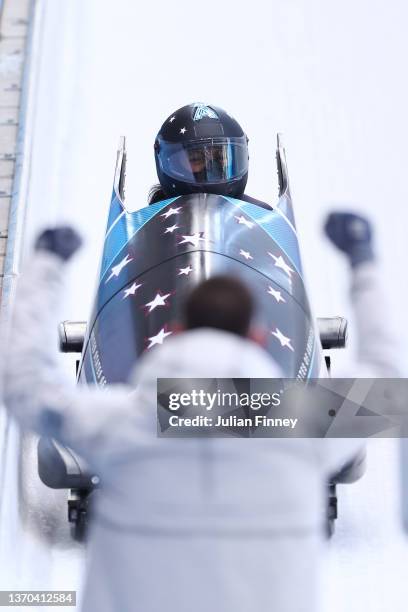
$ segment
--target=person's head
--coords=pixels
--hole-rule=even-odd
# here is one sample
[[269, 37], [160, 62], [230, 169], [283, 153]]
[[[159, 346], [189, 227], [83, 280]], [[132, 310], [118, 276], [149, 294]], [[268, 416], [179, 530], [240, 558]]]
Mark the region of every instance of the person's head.
[[236, 197], [241, 196], [244, 192], [248, 176], [248, 140], [239, 123], [220, 108], [199, 103], [194, 103], [183, 107], [176, 111], [166, 119], [157, 135], [154, 146], [157, 172], [162, 189], [167, 197], [196, 193], [211, 193]]
[[190, 330], [203, 327], [219, 329], [245, 337], [249, 335], [250, 327], [254, 311], [254, 302], [250, 292], [242, 282], [235, 278], [227, 276], [216, 276], [199, 284], [189, 295], [184, 305], [184, 324], [186, 329]]

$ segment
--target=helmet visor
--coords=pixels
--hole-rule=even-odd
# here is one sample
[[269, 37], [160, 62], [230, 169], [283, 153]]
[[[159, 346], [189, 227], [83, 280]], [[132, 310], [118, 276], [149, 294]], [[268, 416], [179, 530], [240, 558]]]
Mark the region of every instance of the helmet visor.
[[207, 183], [221, 183], [240, 178], [248, 171], [248, 153], [246, 136], [241, 137], [229, 138], [222, 137], [182, 143], [173, 143], [159, 139], [159, 148], [158, 157], [161, 169], [166, 174], [176, 180], [194, 184]]

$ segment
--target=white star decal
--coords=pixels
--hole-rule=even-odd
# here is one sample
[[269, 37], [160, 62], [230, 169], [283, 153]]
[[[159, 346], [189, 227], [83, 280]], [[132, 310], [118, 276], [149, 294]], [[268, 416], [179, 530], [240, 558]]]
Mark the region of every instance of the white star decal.
[[110, 275], [105, 282], [105, 284], [109, 281], [114, 277], [118, 277], [124, 267], [128, 264], [134, 259], [130, 258], [128, 254], [127, 254], [123, 260], [120, 263], [115, 266], [111, 268], [111, 273]]
[[181, 130], [180, 128], [180, 134], [183, 134], [184, 135], [187, 130], [184, 126]]
[[160, 215], [160, 216], [165, 218], [166, 219], [171, 216], [177, 214], [178, 214], [181, 209], [181, 207], [177, 208], [172, 208], [172, 207], [165, 213]]
[[294, 353], [294, 349], [291, 344], [291, 339], [288, 337], [284, 336], [281, 331], [277, 328], [276, 329], [276, 330], [271, 332], [272, 335], [278, 339], [281, 345], [281, 347], [285, 347], [289, 348]]
[[175, 119], [177, 117], [173, 116], [172, 116], [169, 121], [169, 123], [172, 123]]
[[294, 271], [285, 261], [281, 255], [278, 257], [269, 252], [267, 253], [273, 258], [275, 262], [275, 266], [281, 269], [291, 278], [291, 276]]
[[167, 227], [164, 233], [165, 234], [174, 232], [176, 229], [180, 229], [178, 228], [180, 227], [175, 224], [172, 226]]
[[239, 224], [243, 224], [244, 225], [250, 229], [254, 226], [254, 223], [249, 221], [244, 217], [242, 215], [240, 216], [235, 216], [235, 218]]
[[193, 270], [193, 269], [190, 265], [185, 268], [183, 268], [179, 269], [179, 274], [177, 275], [184, 275], [188, 276]]
[[252, 254], [251, 256], [250, 252], [244, 251], [242, 248], [240, 251], [240, 255], [242, 255], [246, 260], [253, 259]]
[[192, 235], [183, 235], [182, 237], [183, 239], [178, 243], [179, 245], [183, 244], [188, 243], [194, 246], [194, 247], [198, 247], [199, 241], [205, 241], [205, 238], [202, 236], [203, 232], [198, 232]]
[[123, 299], [127, 298], [130, 295], [135, 295], [135, 292], [143, 285], [141, 284], [137, 284], [135, 281], [130, 288], [124, 290], [124, 295]]
[[152, 301], [146, 304], [145, 305], [146, 308], [149, 308], [149, 313], [153, 311], [156, 308], [160, 306], [167, 306], [166, 301], [167, 298], [171, 295], [170, 293], [162, 296], [158, 293]]
[[165, 328], [162, 328], [158, 334], [156, 336], [150, 337], [147, 339], [151, 342], [150, 343], [147, 348], [148, 349], [152, 348], [155, 344], [162, 345], [164, 340], [167, 336], [168, 336], [172, 334], [172, 332], [165, 332]]
[[273, 287], [269, 286], [268, 290], [268, 294], [272, 295], [276, 300], [279, 304], [279, 302], [283, 302], [285, 303], [286, 301], [282, 296], [281, 292], [278, 290], [273, 289]]

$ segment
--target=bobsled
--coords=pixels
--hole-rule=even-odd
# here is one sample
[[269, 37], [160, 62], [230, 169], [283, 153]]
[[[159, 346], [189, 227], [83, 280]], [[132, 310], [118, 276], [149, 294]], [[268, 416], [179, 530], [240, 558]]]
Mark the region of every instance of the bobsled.
[[[114, 189], [107, 228], [95, 305], [87, 327], [79, 373], [80, 383], [103, 385], [127, 381], [137, 360], [143, 352], [166, 342], [181, 321], [182, 306], [186, 296], [195, 285], [214, 275], [223, 274], [239, 277], [251, 290], [257, 301], [258, 324], [269, 330], [266, 348], [287, 377], [299, 378], [318, 377], [322, 367], [322, 351], [304, 284], [297, 237], [287, 192], [282, 195], [282, 203], [275, 209], [266, 209], [255, 204], [227, 197], [205, 193], [191, 194], [165, 200], [133, 212], [126, 212], [119, 190]], [[123, 158], [124, 148], [119, 154]]]
[[[166, 199], [133, 211], [127, 210], [124, 201], [126, 162], [125, 139], [121, 139], [117, 157], [113, 187], [96, 294], [91, 315], [86, 323], [65, 321], [60, 327], [61, 351], [80, 353], [77, 370], [78, 384], [103, 386], [128, 381], [134, 367], [141, 355], [166, 342], [176, 331], [182, 321], [183, 302], [194, 286], [215, 275], [226, 274], [240, 278], [250, 289], [256, 300], [256, 325], [269, 331], [265, 348], [279, 365], [285, 377], [305, 380], [327, 375], [327, 359], [322, 350], [345, 346], [347, 325], [342, 317], [316, 320], [313, 315], [305, 286], [282, 138], [278, 135], [277, 164], [279, 183], [279, 197], [276, 206], [206, 193], [198, 193]], [[41, 439], [38, 448], [39, 476], [50, 487], [71, 489], [69, 504], [69, 519], [81, 529], [86, 519], [90, 491], [97, 487], [99, 480], [71, 451], [48, 439]], [[332, 487], [330, 507], [334, 507]]]

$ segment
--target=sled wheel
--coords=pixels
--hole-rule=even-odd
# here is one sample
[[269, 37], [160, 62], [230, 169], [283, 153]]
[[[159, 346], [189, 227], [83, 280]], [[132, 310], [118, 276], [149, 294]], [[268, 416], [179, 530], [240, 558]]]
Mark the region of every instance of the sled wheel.
[[86, 511], [80, 511], [77, 518], [75, 522], [71, 527], [71, 533], [74, 540], [78, 542], [83, 542], [86, 540], [87, 530], [87, 520]]
[[326, 532], [327, 537], [330, 538], [332, 537], [335, 531], [335, 521], [338, 515], [337, 504], [336, 484], [330, 483], [328, 489], [327, 511]]
[[331, 539], [335, 532], [335, 520], [333, 519], [328, 519], [326, 523], [326, 535], [327, 539]]
[[75, 490], [71, 490], [71, 496], [68, 502], [68, 521], [72, 524], [71, 533], [74, 539], [79, 542], [83, 542], [86, 538], [88, 519], [88, 501], [89, 491], [85, 490], [83, 491]]

